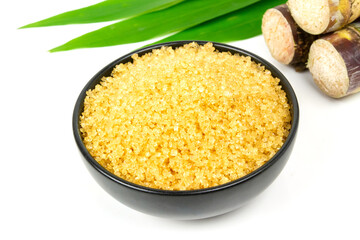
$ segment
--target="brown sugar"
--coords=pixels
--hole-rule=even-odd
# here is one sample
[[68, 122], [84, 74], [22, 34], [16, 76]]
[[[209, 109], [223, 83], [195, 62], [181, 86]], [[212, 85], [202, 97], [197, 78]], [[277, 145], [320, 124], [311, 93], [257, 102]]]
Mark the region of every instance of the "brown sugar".
[[81, 130], [84, 144], [95, 160], [112, 173], [128, 181], [147, 187], [169, 190], [191, 190], [211, 187], [235, 180], [248, 174], [266, 163], [280, 148], [288, 135], [291, 124], [290, 108], [284, 91], [279, 84], [279, 79], [273, 77], [270, 72], [247, 57], [216, 51], [211, 43], [201, 46], [195, 43], [191, 43], [178, 48], [163, 47], [141, 56], [133, 55], [133, 63], [120, 64], [115, 67], [111, 76], [105, 77], [93, 90], [89, 90], [84, 101], [84, 110], [80, 118]]

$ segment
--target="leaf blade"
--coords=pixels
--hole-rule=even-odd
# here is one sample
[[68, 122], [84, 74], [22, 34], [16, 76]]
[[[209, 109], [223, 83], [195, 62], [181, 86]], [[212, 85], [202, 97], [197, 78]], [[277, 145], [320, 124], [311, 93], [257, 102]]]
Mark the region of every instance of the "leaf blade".
[[[105, 0], [105, 1], [86, 7], [62, 13], [49, 18], [20, 27], [20, 29], [26, 28], [39, 27], [62, 25], [92, 23], [116, 20], [129, 17], [135, 16], [175, 5], [185, 0], [155, 0], [151, 1], [147, 0]], [[123, 11], [119, 11], [120, 8]]]
[[85, 34], [49, 51], [52, 52], [70, 50], [80, 48], [100, 47], [117, 45], [142, 41], [186, 29], [211, 19], [225, 14], [250, 5], [260, 0], [245, 0], [241, 1], [225, 0], [207, 0], [204, 7], [204, 1], [198, 0], [188, 0], [161, 11], [150, 13], [129, 19], [104, 27], [92, 32]]
[[271, 1], [262, 1], [247, 7], [225, 15], [177, 33], [153, 43], [154, 44], [172, 41], [187, 40], [198, 40], [220, 42], [228, 42], [250, 38], [261, 34], [261, 27], [262, 17], [266, 10], [275, 6], [286, 3], [286, 0], [275, 0]]

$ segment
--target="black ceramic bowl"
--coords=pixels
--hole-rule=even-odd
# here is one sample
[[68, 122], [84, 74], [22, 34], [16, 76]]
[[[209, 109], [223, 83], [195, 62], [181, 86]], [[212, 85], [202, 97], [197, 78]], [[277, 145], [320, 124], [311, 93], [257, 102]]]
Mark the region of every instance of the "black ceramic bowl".
[[[132, 61], [131, 57], [135, 52], [140, 56], [163, 46], [178, 47], [193, 41], [179, 41], [159, 44], [147, 47], [137, 50], [122, 57], [109, 64], [94, 76], [83, 89], [76, 103], [73, 115], [73, 131], [76, 142], [88, 170], [101, 187], [116, 199], [127, 206], [144, 213], [162, 217], [177, 219], [197, 219], [210, 217], [226, 213], [238, 208], [259, 194], [269, 186], [279, 174], [285, 165], [289, 157], [293, 147], [297, 130], [299, 118], [299, 112], [298, 103], [294, 92], [291, 86], [284, 76], [272, 65], [263, 59], [249, 52], [228, 45], [217, 43], [213, 43], [214, 47], [220, 51], [226, 51], [242, 55], [249, 56], [256, 62], [260, 63], [272, 72], [273, 76], [279, 78], [291, 106], [292, 124], [290, 133], [282, 147], [269, 161], [259, 168], [251, 173], [241, 178], [223, 185], [205, 189], [185, 191], [171, 191], [148, 188], [129, 182], [114, 175], [108, 171], [96, 162], [89, 153], [83, 143], [79, 128], [79, 117], [83, 110], [83, 103], [87, 90], [92, 89], [99, 83], [103, 76], [109, 76], [114, 68], [117, 64]], [[207, 42], [201, 41], [196, 41], [202, 45]]]

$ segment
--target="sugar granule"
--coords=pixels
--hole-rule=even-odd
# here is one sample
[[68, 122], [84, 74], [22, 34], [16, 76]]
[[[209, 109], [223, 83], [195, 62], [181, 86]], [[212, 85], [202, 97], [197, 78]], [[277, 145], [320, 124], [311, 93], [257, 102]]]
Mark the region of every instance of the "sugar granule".
[[290, 107], [284, 92], [279, 84], [279, 79], [272, 77], [271, 72], [247, 57], [216, 51], [211, 43], [202, 46], [195, 43], [191, 43], [178, 48], [162, 47], [142, 56], [132, 55], [133, 62], [117, 65], [110, 76], [105, 78], [93, 89], [88, 91], [84, 103], [84, 110], [80, 118], [81, 131], [84, 144], [95, 160], [112, 173], [128, 181], [148, 187], [169, 190], [191, 190], [211, 187], [235, 180], [248, 174], [263, 165], [280, 149], [289, 133], [291, 125]]

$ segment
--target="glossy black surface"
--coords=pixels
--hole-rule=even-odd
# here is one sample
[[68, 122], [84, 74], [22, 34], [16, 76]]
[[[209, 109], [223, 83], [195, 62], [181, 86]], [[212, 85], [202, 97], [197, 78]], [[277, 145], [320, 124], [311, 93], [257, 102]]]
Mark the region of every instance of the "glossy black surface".
[[[177, 47], [193, 41], [177, 41], [150, 46], [130, 53], [114, 61], [104, 68], [93, 77], [83, 89], [76, 103], [73, 115], [73, 131], [76, 142], [88, 170], [101, 187], [116, 199], [129, 207], [145, 213], [161, 217], [180, 219], [197, 219], [210, 217], [226, 213], [240, 207], [259, 194], [269, 186], [279, 174], [285, 165], [289, 157], [293, 147], [297, 130], [299, 118], [299, 112], [298, 103], [294, 92], [291, 86], [284, 76], [273, 66], [269, 63], [261, 58], [249, 52], [228, 45], [217, 43], [213, 43], [215, 48], [221, 51], [228, 51], [232, 53], [238, 53], [241, 55], [249, 56], [255, 61], [262, 64], [272, 72], [273, 76], [278, 77], [291, 105], [292, 123], [292, 127], [289, 136], [282, 147], [273, 158], [261, 167], [248, 175], [239, 179], [226, 184], [206, 189], [187, 191], [167, 191], [148, 188], [131, 183], [120, 178], [110, 173], [96, 162], [91, 156], [83, 144], [79, 130], [79, 117], [83, 110], [83, 101], [86, 95], [86, 91], [93, 88], [98, 84], [103, 76], [109, 76], [114, 66], [120, 63], [131, 61], [131, 55], [135, 53], [141, 55], [161, 46], [170, 46]], [[195, 41], [202, 45], [207, 42], [199, 41]]]

